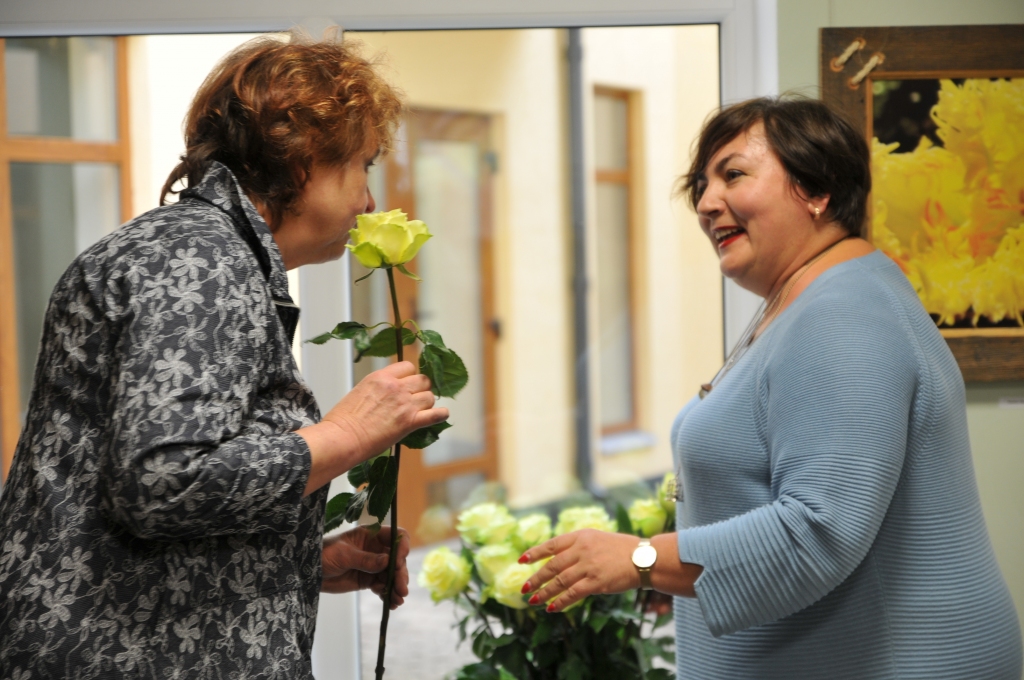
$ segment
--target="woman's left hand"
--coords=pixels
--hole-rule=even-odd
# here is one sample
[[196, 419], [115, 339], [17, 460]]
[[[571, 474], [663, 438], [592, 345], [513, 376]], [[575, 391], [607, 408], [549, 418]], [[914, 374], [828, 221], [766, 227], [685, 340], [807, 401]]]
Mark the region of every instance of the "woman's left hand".
[[[387, 578], [387, 568], [391, 542], [391, 529], [383, 526], [378, 532], [374, 533], [363, 527], [358, 527], [325, 540], [322, 553], [323, 579], [321, 588], [322, 592], [339, 593], [367, 588], [382, 598]], [[410, 543], [408, 532], [399, 528], [400, 535], [398, 547], [394, 587], [391, 599], [391, 609], [395, 609], [402, 604], [409, 591], [409, 574], [407, 565]]]
[[625, 534], [605, 532], [592, 529], [585, 529], [559, 536], [528, 550], [520, 561], [526, 563], [533, 563], [548, 557], [552, 558], [525, 583], [523, 593], [536, 592], [530, 600], [531, 604], [539, 605], [557, 597], [548, 607], [548, 612], [557, 612], [590, 595], [619, 593], [640, 587], [639, 573], [632, 562], [632, 554], [638, 544], [637, 537]]

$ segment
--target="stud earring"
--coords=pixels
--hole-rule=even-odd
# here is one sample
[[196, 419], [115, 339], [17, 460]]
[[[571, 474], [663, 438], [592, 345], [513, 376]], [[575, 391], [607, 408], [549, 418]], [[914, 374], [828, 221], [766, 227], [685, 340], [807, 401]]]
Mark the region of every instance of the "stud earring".
[[821, 212], [820, 208], [816, 207], [815, 208], [815, 214], [814, 219], [816, 220], [820, 217], [821, 213]]

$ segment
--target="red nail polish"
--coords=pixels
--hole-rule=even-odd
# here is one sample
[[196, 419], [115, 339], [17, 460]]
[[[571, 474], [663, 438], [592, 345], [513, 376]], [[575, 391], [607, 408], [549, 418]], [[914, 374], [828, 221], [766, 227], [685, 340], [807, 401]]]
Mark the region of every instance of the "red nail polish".
[[529, 555], [524, 553], [519, 559], [518, 561], [520, 564], [524, 564], [528, 563], [530, 560]]
[[521, 593], [525, 594], [531, 591], [531, 587], [528, 581], [522, 586]]
[[538, 595], [534, 594], [529, 600], [528, 603], [531, 605], [536, 605], [540, 603], [540, 599]]
[[555, 607], [554, 603], [551, 603], [545, 610], [549, 613], [554, 613], [555, 611]]

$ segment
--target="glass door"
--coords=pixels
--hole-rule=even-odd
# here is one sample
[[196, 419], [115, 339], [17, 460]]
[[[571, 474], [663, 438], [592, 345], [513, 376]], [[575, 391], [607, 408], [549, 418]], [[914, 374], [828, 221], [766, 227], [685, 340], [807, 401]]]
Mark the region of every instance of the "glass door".
[[[471, 376], [468, 386], [454, 399], [440, 400], [450, 410], [452, 427], [429, 449], [409, 451], [403, 455], [399, 490], [401, 523], [413, 530], [415, 544], [444, 537], [435, 530], [416, 531], [427, 508], [452, 518], [475, 487], [497, 477], [497, 445], [495, 407], [494, 348], [498, 327], [493, 320], [491, 234], [491, 181], [493, 154], [490, 149], [490, 120], [485, 116], [457, 112], [413, 110], [405, 118], [394, 151], [385, 158], [383, 171], [375, 182], [378, 209], [403, 208], [411, 218], [425, 221], [436, 238], [411, 262], [421, 282], [397, 276], [403, 317], [416, 319], [422, 327], [436, 330], [463, 359]], [[353, 287], [353, 308], [376, 319], [385, 312], [383, 277], [371, 277]], [[356, 379], [378, 365], [364, 359], [365, 368], [357, 364]], [[366, 273], [355, 263], [352, 274], [356, 279]], [[406, 356], [416, 361], [416, 348]]]

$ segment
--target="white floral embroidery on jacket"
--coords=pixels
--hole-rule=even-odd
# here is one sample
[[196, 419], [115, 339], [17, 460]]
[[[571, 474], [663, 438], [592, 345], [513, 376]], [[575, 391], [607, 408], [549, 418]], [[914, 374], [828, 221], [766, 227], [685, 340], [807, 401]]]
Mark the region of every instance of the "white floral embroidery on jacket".
[[27, 420], [0, 503], [0, 676], [23, 678], [311, 678], [309, 662], [320, 583], [322, 526], [326, 490], [302, 499], [310, 465], [309, 449], [294, 431], [319, 420], [317, 405], [294, 364], [290, 345], [299, 313], [290, 302], [284, 265], [269, 230], [226, 167], [215, 162], [199, 185], [183, 193], [180, 201], [139, 216], [80, 255], [58, 282], [48, 307]]

